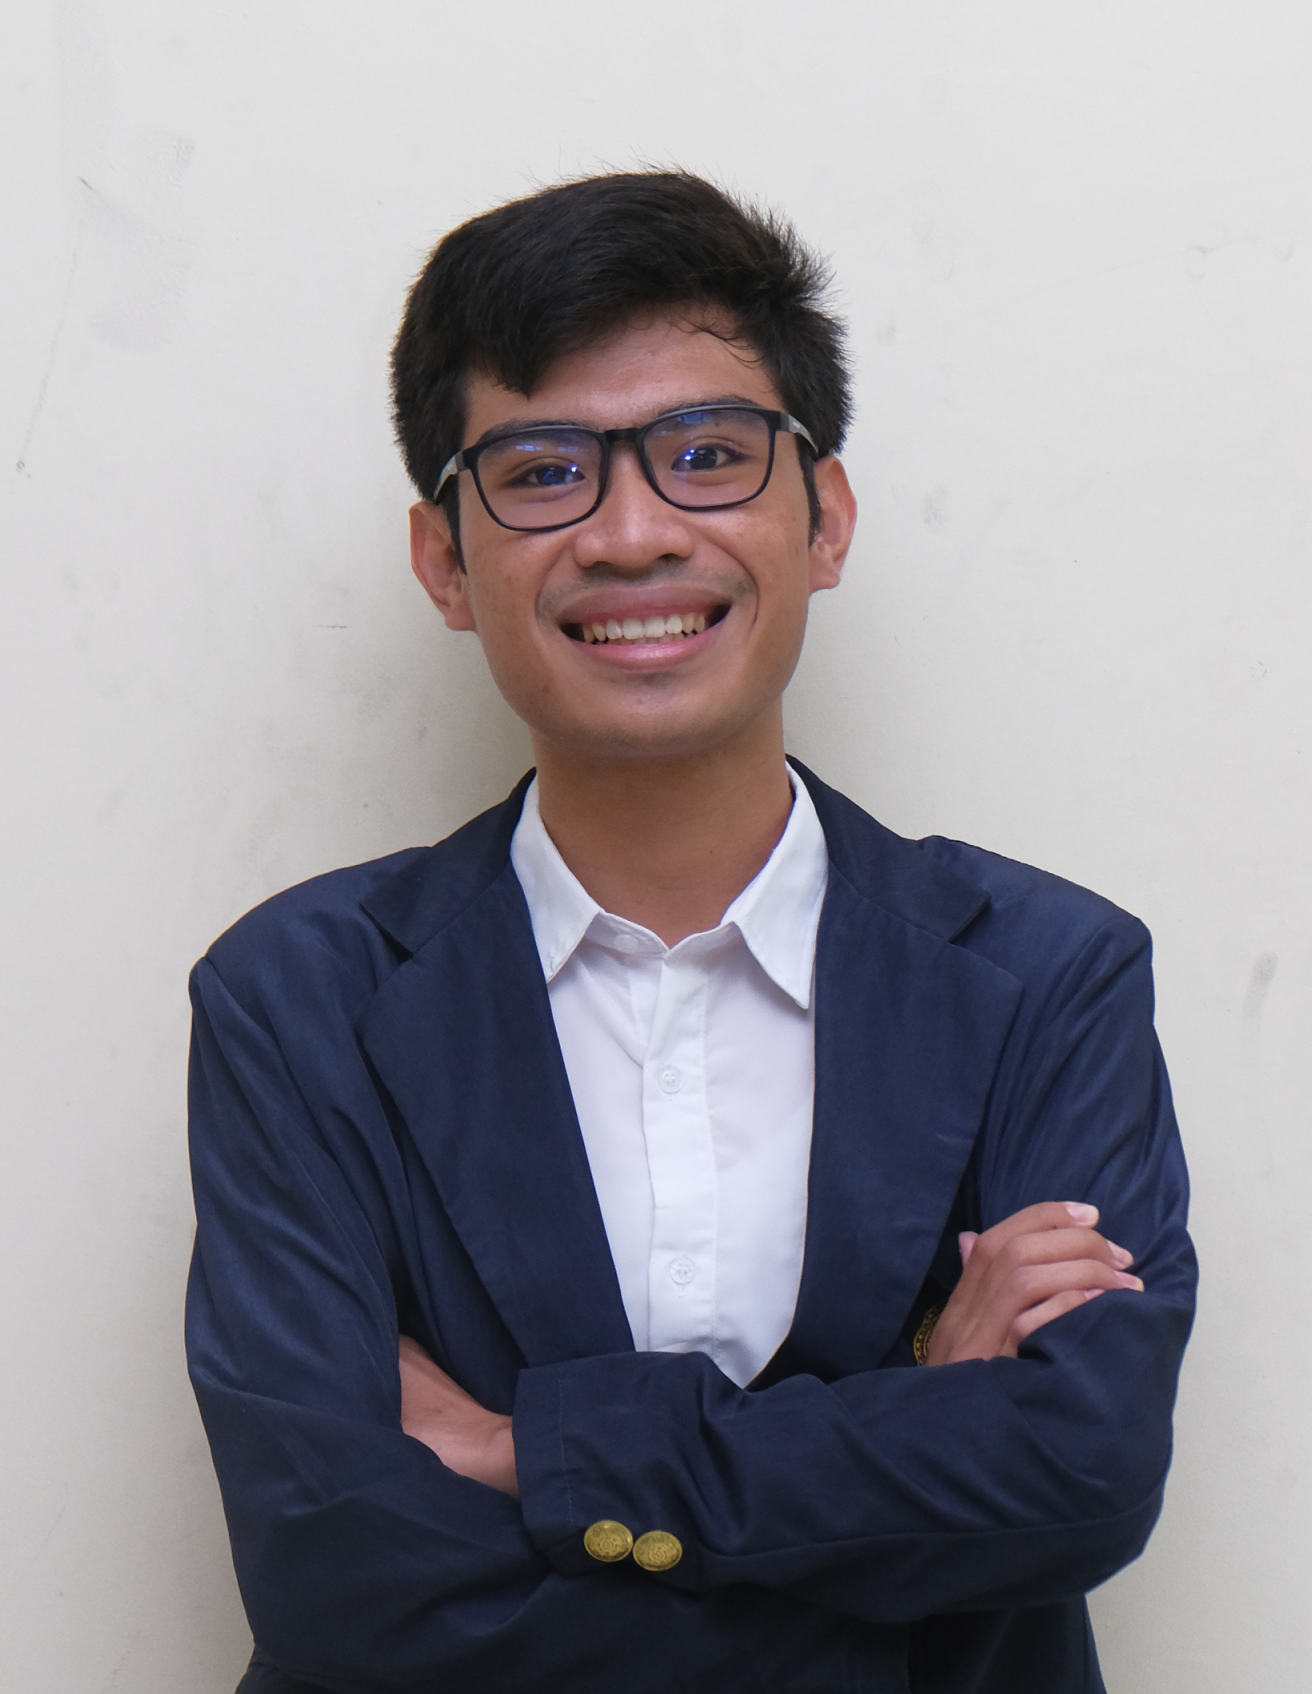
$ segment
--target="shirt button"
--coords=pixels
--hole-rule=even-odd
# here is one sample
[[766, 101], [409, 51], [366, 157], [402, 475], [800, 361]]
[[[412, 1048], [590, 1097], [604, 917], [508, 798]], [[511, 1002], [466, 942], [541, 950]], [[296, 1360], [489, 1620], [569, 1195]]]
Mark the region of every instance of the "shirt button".
[[615, 936], [614, 945], [620, 953], [631, 954], [637, 951], [639, 944], [637, 938], [627, 933], [620, 933]]
[[683, 1078], [681, 1070], [677, 1066], [667, 1065], [658, 1072], [658, 1081], [662, 1090], [668, 1094], [673, 1094], [681, 1088]]
[[691, 1260], [685, 1257], [677, 1257], [669, 1263], [668, 1273], [672, 1281], [680, 1287], [686, 1287], [695, 1277], [695, 1267]]

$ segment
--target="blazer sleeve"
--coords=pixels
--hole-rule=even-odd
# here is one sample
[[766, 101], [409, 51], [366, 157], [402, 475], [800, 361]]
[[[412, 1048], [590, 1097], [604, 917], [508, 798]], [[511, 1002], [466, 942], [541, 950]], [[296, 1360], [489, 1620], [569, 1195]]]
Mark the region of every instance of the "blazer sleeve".
[[873, 1368], [830, 1382], [799, 1375], [759, 1391], [740, 1391], [701, 1354], [593, 1358], [524, 1372], [515, 1408], [515, 1437], [526, 1521], [538, 1545], [562, 1572], [579, 1568], [581, 1527], [601, 1516], [678, 1535], [684, 1559], [657, 1581], [692, 1595], [747, 1581], [878, 1623], [909, 1621], [943, 1611], [1038, 1605], [1087, 1591], [1140, 1552], [1158, 1514], [1170, 1452], [1174, 1387], [1192, 1316], [1195, 1266], [1185, 1227], [1187, 1181], [1163, 1063], [1155, 1036], [1148, 933], [1120, 913], [1091, 936], [1043, 993], [1030, 995], [1005, 1048], [977, 1148], [973, 1174], [982, 1228], [1037, 1200], [1088, 1200], [1100, 1206], [1104, 1231], [1134, 1252], [1147, 1292], [1113, 1291], [1037, 1331], [1017, 1358], [930, 1368]]
[[[664, 1587], [634, 1569], [561, 1571], [527, 1533], [518, 1501], [448, 1471], [428, 1448], [403, 1433], [397, 1355], [396, 1216], [350, 1163], [353, 1124], [333, 1121], [313, 1088], [345, 1065], [359, 1065], [348, 1024], [317, 1031], [313, 1063], [291, 1061], [267, 1007], [241, 1005], [208, 958], [193, 975], [194, 1030], [190, 1090], [197, 1233], [186, 1308], [190, 1370], [218, 1472], [240, 1588], [258, 1645], [288, 1674], [342, 1694], [421, 1693], [439, 1686], [514, 1688], [606, 1685], [622, 1664], [628, 1687], [709, 1688], [729, 1660], [767, 1682], [774, 1667], [786, 1667], [788, 1686], [817, 1692], [852, 1685], [852, 1666], [872, 1651], [872, 1633], [809, 1604], [739, 1587], [707, 1595]], [[294, 1005], [281, 1014], [283, 1028], [297, 1023]]]

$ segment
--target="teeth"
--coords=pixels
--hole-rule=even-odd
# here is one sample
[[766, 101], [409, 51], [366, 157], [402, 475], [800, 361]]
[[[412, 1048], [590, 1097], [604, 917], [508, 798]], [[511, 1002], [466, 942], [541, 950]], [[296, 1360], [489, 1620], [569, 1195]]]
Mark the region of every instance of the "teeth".
[[642, 642], [665, 643], [705, 632], [707, 625], [707, 614], [689, 612], [681, 614], [653, 615], [644, 619], [630, 617], [620, 621], [614, 618], [604, 621], [594, 621], [580, 626], [583, 639], [588, 644], [612, 642], [631, 644]]

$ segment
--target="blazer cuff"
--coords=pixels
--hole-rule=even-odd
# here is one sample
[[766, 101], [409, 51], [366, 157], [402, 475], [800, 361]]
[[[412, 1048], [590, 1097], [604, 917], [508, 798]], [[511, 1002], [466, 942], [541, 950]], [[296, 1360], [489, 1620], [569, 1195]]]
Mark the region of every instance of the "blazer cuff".
[[579, 1520], [571, 1488], [563, 1425], [565, 1388], [558, 1365], [525, 1369], [520, 1373], [513, 1409], [513, 1432], [516, 1468], [524, 1526], [539, 1552], [563, 1575], [583, 1575], [598, 1568], [583, 1546], [583, 1531], [589, 1526]]
[[[694, 1544], [693, 1526], [669, 1498], [661, 1506], [638, 1504], [639, 1486], [625, 1487], [626, 1455], [636, 1471], [643, 1458], [644, 1431], [615, 1413], [615, 1402], [642, 1401], [647, 1380], [657, 1368], [688, 1362], [689, 1356], [624, 1354], [528, 1368], [520, 1373], [513, 1410], [513, 1431], [523, 1524], [539, 1552], [563, 1575], [578, 1576], [624, 1571], [629, 1577], [669, 1584], [688, 1593], [703, 1586], [701, 1549]], [[597, 1463], [598, 1450], [606, 1452], [605, 1462]], [[655, 1513], [662, 1522], [645, 1521]], [[612, 1450], [617, 1441], [626, 1451]]]

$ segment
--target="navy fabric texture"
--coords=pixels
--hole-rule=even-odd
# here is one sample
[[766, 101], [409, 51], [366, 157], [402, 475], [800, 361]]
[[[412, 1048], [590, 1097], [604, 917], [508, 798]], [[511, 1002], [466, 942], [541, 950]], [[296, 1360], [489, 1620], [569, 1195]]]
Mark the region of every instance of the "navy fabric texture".
[[[1149, 936], [1136, 920], [1074, 885], [951, 840], [902, 841], [799, 766], [817, 807], [832, 861], [817, 954], [816, 1093], [804, 1270], [792, 1332], [760, 1379], [741, 1391], [704, 1356], [635, 1353], [562, 1063], [525, 903], [507, 857], [525, 786], [443, 843], [319, 878], [266, 902], [218, 940], [193, 974], [192, 1149], [198, 1228], [187, 1306], [190, 1367], [223, 1493], [238, 1579], [258, 1646], [246, 1694], [431, 1694], [437, 1690], [717, 1690], [721, 1694], [1097, 1694], [1102, 1688], [1082, 1595], [1139, 1553], [1161, 1508], [1177, 1370], [1192, 1318], [1195, 1266], [1185, 1227], [1187, 1181], [1153, 1020]], [[960, 1273], [955, 1234], [1053, 1198], [1093, 1201], [1108, 1235], [1134, 1251], [1147, 1294], [1111, 1293], [1037, 1332], [1017, 1359], [917, 1370], [909, 1338]], [[397, 1331], [411, 1334], [481, 1403], [514, 1416], [520, 1502], [456, 1475], [401, 1431]], [[685, 1557], [663, 1576], [588, 1559], [581, 1532], [598, 1517], [677, 1534]]]

